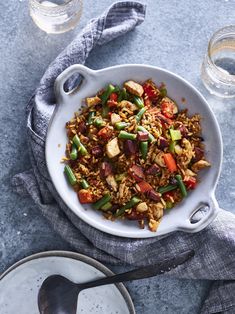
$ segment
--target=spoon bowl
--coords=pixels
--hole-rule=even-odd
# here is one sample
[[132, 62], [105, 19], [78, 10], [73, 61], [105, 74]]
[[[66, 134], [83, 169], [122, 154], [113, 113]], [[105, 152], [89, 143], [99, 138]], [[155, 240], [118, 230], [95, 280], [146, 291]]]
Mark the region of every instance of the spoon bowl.
[[64, 277], [59, 275], [53, 275], [45, 279], [41, 287], [40, 291], [38, 295], [38, 302], [39, 310], [41, 314], [63, 314], [76, 313], [77, 307], [77, 300], [79, 292], [79, 285], [76, 284]]

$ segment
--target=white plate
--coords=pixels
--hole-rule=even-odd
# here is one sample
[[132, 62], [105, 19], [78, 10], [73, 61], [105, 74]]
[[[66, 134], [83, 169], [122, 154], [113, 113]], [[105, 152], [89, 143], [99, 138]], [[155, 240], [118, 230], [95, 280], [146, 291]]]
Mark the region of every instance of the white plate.
[[[61, 251], [53, 251], [35, 254], [20, 261], [8, 269], [0, 278], [0, 314], [39, 314], [37, 303], [37, 295], [42, 282], [47, 277], [53, 274], [60, 274], [75, 282], [80, 283], [114, 274], [108, 268], [93, 259], [77, 253]], [[135, 314], [134, 306], [132, 302], [129, 294], [123, 284], [110, 285], [93, 288], [82, 291], [79, 295], [77, 313], [82, 314]]]
[[[214, 196], [214, 192], [218, 179], [220, 171], [222, 158], [222, 143], [221, 136], [218, 124], [212, 111], [204, 98], [193, 86], [177, 75], [166, 70], [151, 66], [143, 65], [125, 65], [117, 66], [95, 71], [81, 65], [73, 65], [60, 74], [56, 80], [55, 85], [55, 91], [57, 99], [57, 104], [55, 112], [48, 130], [46, 142], [46, 160], [48, 169], [54, 185], [60, 195], [69, 208], [77, 215], [87, 223], [96, 228], [103, 231], [114, 235], [131, 238], [147, 238], [165, 234], [179, 230], [189, 232], [197, 232], [203, 229], [214, 219], [218, 212], [218, 206]], [[84, 98], [95, 94], [99, 90], [109, 83], [121, 85], [125, 80], [132, 79], [138, 81], [142, 81], [151, 78], [158, 84], [162, 82], [166, 83], [169, 96], [175, 100], [181, 109], [185, 108], [189, 108], [189, 114], [199, 113], [202, 118], [202, 125], [204, 141], [206, 148], [206, 156], [213, 166], [200, 173], [201, 182], [194, 191], [189, 193], [188, 197], [164, 216], [156, 233], [149, 231], [147, 227], [143, 230], [139, 228], [137, 223], [132, 221], [118, 220], [114, 222], [104, 219], [101, 213], [92, 209], [91, 206], [82, 206], [79, 202], [76, 194], [68, 183], [64, 175], [64, 166], [61, 162], [61, 158], [64, 156], [67, 139], [65, 127], [65, 123], [71, 119], [80, 107]], [[78, 89], [66, 94], [64, 90], [64, 84], [74, 73], [80, 73], [84, 78], [81, 85]], [[191, 223], [190, 218], [195, 211], [208, 204], [209, 209], [202, 219], [196, 223]], [[182, 103], [182, 97], [186, 98], [186, 103]]]

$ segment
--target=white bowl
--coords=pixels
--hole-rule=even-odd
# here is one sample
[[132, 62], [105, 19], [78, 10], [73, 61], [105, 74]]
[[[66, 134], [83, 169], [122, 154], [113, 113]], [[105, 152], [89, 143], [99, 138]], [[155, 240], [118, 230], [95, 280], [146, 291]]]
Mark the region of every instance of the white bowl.
[[[214, 192], [218, 179], [220, 171], [222, 158], [222, 143], [221, 136], [218, 124], [214, 115], [206, 101], [200, 93], [190, 84], [182, 78], [168, 71], [156, 67], [144, 65], [124, 65], [111, 67], [96, 71], [90, 69], [81, 65], [73, 65], [60, 74], [56, 80], [55, 85], [55, 92], [57, 100], [57, 106], [50, 124], [47, 135], [46, 144], [46, 156], [47, 166], [52, 180], [56, 189], [64, 201], [71, 210], [84, 221], [94, 227], [100, 230], [114, 235], [131, 238], [145, 238], [168, 234], [168, 233], [179, 230], [187, 232], [197, 232], [201, 230], [205, 227], [214, 219], [218, 212], [218, 205], [214, 196]], [[81, 105], [84, 98], [95, 94], [99, 90], [109, 83], [121, 85], [125, 80], [132, 79], [138, 81], [143, 81], [150, 78], [158, 84], [162, 82], [166, 84], [168, 95], [176, 101], [180, 109], [188, 108], [190, 114], [199, 113], [202, 118], [202, 134], [206, 149], [206, 158], [211, 162], [212, 166], [204, 171], [200, 173], [200, 182], [195, 190], [189, 193], [188, 197], [183, 200], [180, 204], [164, 215], [157, 232], [152, 232], [147, 229], [139, 229], [137, 222], [118, 220], [114, 222], [105, 219], [99, 211], [95, 211], [88, 205], [82, 206], [79, 202], [77, 195], [72, 188], [67, 182], [64, 175], [64, 166], [61, 162], [61, 158], [64, 156], [67, 139], [65, 127], [65, 123], [70, 120]], [[79, 88], [68, 93], [64, 92], [64, 84], [74, 73], [80, 73], [83, 77], [83, 81]], [[201, 220], [196, 223], [190, 221], [191, 216], [200, 208], [206, 205], [208, 205], [208, 210]], [[182, 102], [182, 98], [186, 99], [185, 103]]]

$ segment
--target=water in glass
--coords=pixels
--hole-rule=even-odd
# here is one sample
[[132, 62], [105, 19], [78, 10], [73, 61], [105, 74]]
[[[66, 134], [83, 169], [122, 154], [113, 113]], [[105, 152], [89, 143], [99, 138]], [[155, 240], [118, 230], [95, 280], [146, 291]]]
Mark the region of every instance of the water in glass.
[[80, 18], [82, 11], [82, 0], [29, 0], [30, 15], [37, 26], [48, 33], [62, 33], [74, 28], [77, 24]]

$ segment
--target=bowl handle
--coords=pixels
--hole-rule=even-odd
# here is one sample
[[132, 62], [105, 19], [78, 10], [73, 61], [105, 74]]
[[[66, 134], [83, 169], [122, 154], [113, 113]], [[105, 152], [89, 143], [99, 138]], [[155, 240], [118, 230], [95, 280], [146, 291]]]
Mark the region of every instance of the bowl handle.
[[74, 74], [79, 74], [83, 77], [82, 81], [82, 85], [86, 84], [89, 80], [93, 79], [95, 75], [95, 71], [88, 68], [80, 64], [76, 64], [71, 66], [66, 69], [56, 78], [54, 86], [55, 95], [56, 95], [57, 102], [61, 103], [66, 103], [66, 99], [67, 100], [71, 97], [72, 97], [77, 88], [71, 91], [67, 92], [65, 92], [64, 87], [65, 82]]
[[[195, 208], [190, 214], [190, 216], [185, 219], [182, 218], [182, 220], [179, 224], [178, 226], [178, 230], [187, 232], [192, 233], [197, 232], [201, 230], [213, 221], [217, 215], [220, 209], [213, 193], [207, 201], [201, 201], [198, 206], [195, 206]], [[200, 220], [194, 223], [190, 220], [192, 216], [202, 208], [206, 208], [205, 207], [209, 208], [201, 218]]]

